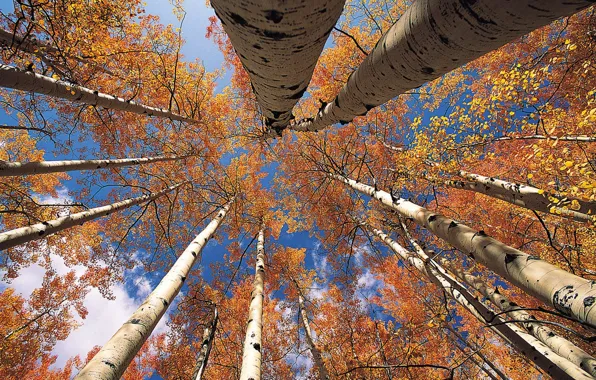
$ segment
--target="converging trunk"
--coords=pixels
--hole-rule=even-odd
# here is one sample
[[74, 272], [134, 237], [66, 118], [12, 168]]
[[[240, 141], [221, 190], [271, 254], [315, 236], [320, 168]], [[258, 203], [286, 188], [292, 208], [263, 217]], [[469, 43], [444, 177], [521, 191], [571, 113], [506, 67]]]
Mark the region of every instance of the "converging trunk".
[[36, 224], [11, 230], [6, 232], [0, 233], [0, 250], [6, 249], [31, 241], [43, 238], [49, 235], [86, 222], [132, 206], [151, 201], [173, 191], [188, 182], [183, 182], [170, 187], [155, 193], [147, 194], [140, 197], [128, 199], [108, 205], [97, 207], [92, 209]]
[[192, 241], [158, 285], [142, 304], [83, 369], [78, 374], [74, 379], [103, 380], [114, 380], [119, 379], [149, 336], [180, 290], [202, 250], [227, 214], [234, 200], [233, 198], [221, 209], [216, 216], [198, 236]]
[[427, 254], [421, 257], [407, 250], [379, 229], [368, 227], [371, 231], [393, 251], [401, 260], [417, 269], [431, 281], [444, 290], [447, 294], [484, 324], [489, 325], [492, 330], [502, 337], [528, 359], [534, 363], [555, 379], [592, 379], [589, 375], [577, 366], [565, 359], [558, 356], [549, 348], [532, 336], [525, 333], [514, 325], [504, 323], [504, 320], [489, 309], [481, 302], [470, 294], [464, 286], [460, 284], [448, 274], [437, 264], [428, 258]]
[[214, 307], [214, 313], [213, 318], [210, 324], [205, 328], [201, 347], [193, 377], [194, 380], [201, 380], [205, 371], [208, 361], [211, 350], [215, 337], [215, 333], [217, 328], [218, 318], [218, 314], [217, 307]]
[[445, 181], [445, 185], [455, 188], [473, 191], [506, 201], [512, 204], [532, 210], [568, 217], [581, 222], [596, 222], [596, 203], [594, 202], [580, 200], [546, 192], [532, 186], [514, 183], [492, 177], [488, 177], [463, 171], [459, 171], [459, 175], [468, 181], [454, 180]]
[[402, 198], [394, 199], [391, 194], [337, 174], [329, 174], [329, 176], [346, 184], [355, 190], [373, 198], [407, 218], [411, 218], [418, 224], [495, 272], [529, 294], [554, 307], [559, 311], [580, 321], [596, 327], [596, 288], [591, 281], [572, 274], [537, 257], [525, 253], [487, 236], [484, 231], [477, 231], [467, 226], [435, 213]]
[[[299, 292], [298, 301], [299, 299], [300, 316], [300, 320], [304, 329], [306, 341], [313, 358], [314, 363], [317, 369], [319, 375], [319, 379], [323, 379], [324, 380], [329, 379], [329, 376], [320, 352], [315, 343], [312, 336], [312, 333], [308, 319], [307, 313], [305, 308], [304, 299]], [[300, 288], [298, 291], [301, 292]]]
[[86, 160], [45, 161], [21, 163], [23, 162], [12, 162], [0, 161], [0, 177], [5, 176], [21, 176], [72, 171], [83, 170], [90, 170], [131, 166], [157, 162], [174, 161], [183, 159], [189, 156], [157, 156], [155, 157], [127, 158], [123, 159], [108, 159]]
[[499, 0], [467, 1], [455, 0], [417, 0], [381, 38], [368, 56], [351, 75], [334, 100], [323, 109], [311, 120], [304, 120], [290, 128], [299, 131], [316, 131], [338, 122], [346, 123], [395, 97], [435, 79], [495, 49], [559, 18], [573, 14], [593, 4], [590, 0], [572, 0], [563, 2], [534, 0], [503, 1]]
[[445, 259], [441, 260], [444, 267], [448, 268], [456, 277], [476, 290], [483, 296], [514, 320], [522, 321], [522, 325], [527, 332], [533, 335], [557, 354], [578, 366], [596, 378], [596, 360], [583, 350], [571, 342], [555, 333], [552, 329], [537, 321], [535, 317], [513, 302], [493, 288], [489, 288], [481, 279], [469, 273], [450, 265]]
[[211, 3], [250, 78], [254, 93], [268, 125], [279, 135], [292, 119], [292, 109], [306, 90], [311, 79], [315, 66], [330, 33], [342, 12], [345, 0], [332, 0], [304, 1], [300, 0], [268, 1], [212, 0]]
[[28, 92], [32, 92], [79, 103], [111, 109], [165, 118], [192, 123], [197, 123], [198, 121], [173, 113], [166, 109], [151, 107], [128, 100], [89, 89], [84, 87], [54, 79], [43, 75], [28, 71], [24, 71], [8, 65], [0, 64], [0, 87], [9, 88]]
[[257, 255], [256, 260], [255, 275], [249, 310], [249, 316], [243, 350], [243, 356], [240, 380], [261, 380], [262, 351], [262, 343], [261, 339], [262, 333], [262, 320], [264, 293], [265, 261], [264, 248], [264, 240], [265, 226], [263, 222], [259, 231], [257, 245]]

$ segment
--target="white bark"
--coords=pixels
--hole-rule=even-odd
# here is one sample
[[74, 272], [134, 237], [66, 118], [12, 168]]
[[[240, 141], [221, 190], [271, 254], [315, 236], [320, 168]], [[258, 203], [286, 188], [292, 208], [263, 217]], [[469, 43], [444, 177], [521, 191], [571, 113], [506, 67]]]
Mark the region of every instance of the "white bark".
[[459, 175], [467, 179], [469, 181], [452, 180], [444, 181], [447, 186], [460, 189], [469, 190], [480, 193], [503, 200], [512, 204], [532, 210], [568, 217], [581, 222], [596, 222], [596, 202], [585, 201], [577, 199], [564, 197], [556, 194], [548, 193], [532, 186], [514, 183], [492, 177], [488, 177], [463, 171], [459, 171]]
[[180, 160], [189, 156], [158, 156], [154, 157], [147, 157], [119, 159], [76, 160], [52, 161], [28, 162], [27, 163], [0, 161], [0, 177], [5, 176], [20, 176], [83, 170], [90, 170], [121, 167], [145, 164], [149, 163]]
[[336, 174], [329, 174], [329, 176], [343, 182], [354, 189], [379, 201], [386, 206], [391, 208], [404, 217], [412, 219], [418, 224], [495, 272], [529, 294], [538, 298], [565, 314], [596, 328], [596, 286], [594, 282], [577, 276], [538, 258], [508, 246], [488, 236], [482, 231], [478, 231], [401, 198], [394, 200], [389, 193]]
[[0, 28], [0, 45], [8, 47], [15, 47], [23, 51], [31, 53], [45, 52], [56, 53], [58, 52], [58, 49], [38, 41], [36, 39], [30, 38], [25, 39], [9, 31]]
[[331, 31], [341, 14], [345, 0], [321, 0], [317, 1], [287, 0], [260, 1], [256, 0], [212, 0], [211, 4], [220, 20], [251, 80], [253, 90], [268, 125], [279, 134], [288, 124], [292, 118], [291, 110], [304, 93], [309, 83], [318, 58]]
[[495, 324], [489, 327], [507, 341], [521, 353], [555, 379], [592, 379], [587, 373], [569, 361], [558, 356], [549, 348], [532, 336], [525, 333], [514, 325], [504, 323], [503, 319], [497, 316], [481, 302], [471, 295], [464, 286], [460, 284], [425, 255], [425, 259], [421, 258], [407, 250], [380, 230], [369, 227], [373, 233], [389, 247], [404, 262], [416, 268], [430, 280], [445, 291], [452, 298], [484, 324]]
[[102, 206], [40, 223], [7, 231], [0, 234], [0, 250], [8, 249], [17, 245], [42, 238], [49, 235], [77, 225], [81, 225], [86, 222], [132, 206], [151, 201], [180, 187], [189, 182], [183, 182], [170, 187], [155, 193], [148, 194], [135, 198], [131, 198], [108, 205]]
[[142, 304], [83, 369], [78, 373], [75, 379], [110, 380], [119, 379], [151, 333], [180, 290], [202, 250], [227, 214], [233, 202], [233, 198], [219, 211], [217, 215], [207, 226], [189, 245], [158, 285]]
[[204, 331], [202, 343], [199, 356], [197, 360], [197, 365], [193, 377], [194, 380], [201, 380], [205, 371], [208, 361], [211, 350], [215, 337], [215, 333], [217, 328], [218, 318], [218, 314], [217, 307], [214, 307], [214, 315], [212, 320], [210, 324], [206, 327]]
[[264, 234], [265, 226], [263, 223], [258, 235], [257, 248], [257, 254], [255, 271], [255, 275], [249, 310], [249, 316], [243, 350], [243, 357], [240, 378], [240, 380], [261, 380], [262, 348], [262, 320], [264, 293], [265, 261], [264, 248]]
[[314, 120], [305, 120], [290, 128], [299, 131], [316, 131], [338, 122], [350, 122], [357, 116], [366, 114], [368, 110], [384, 103], [397, 96], [437, 78], [531, 31], [547, 24], [561, 17], [570, 15], [594, 4], [588, 0], [555, 1], [529, 0], [504, 1], [500, 0], [467, 1], [452, 0], [416, 0], [399, 20], [383, 35], [372, 51], [348, 80], [335, 99], [316, 115]]
[[166, 109], [155, 108], [123, 99], [118, 97], [106, 94], [83, 87], [58, 80], [32, 72], [22, 70], [8, 65], [0, 64], [0, 87], [9, 88], [24, 91], [37, 93], [53, 97], [94, 106], [152, 116], [167, 118], [174, 120], [192, 123], [197, 123], [197, 121], [180, 115], [175, 114]]
[[324, 363], [320, 352], [315, 343], [313, 338], [304, 303], [304, 299], [300, 293], [299, 295], [300, 319], [304, 328], [306, 341], [313, 358], [314, 363], [318, 371], [319, 379], [329, 379], [329, 375], [326, 368]]
[[560, 356], [568, 360], [578, 366], [591, 375], [596, 378], [596, 360], [586, 352], [569, 341], [558, 335], [551, 329], [545, 325], [533, 321], [537, 320], [528, 312], [520, 308], [517, 304], [510, 302], [508, 298], [501, 294], [495, 289], [489, 288], [478, 278], [462, 270], [449, 265], [446, 260], [442, 260], [442, 264], [448, 268], [455, 276], [475, 289], [487, 299], [489, 300], [502, 311], [507, 311], [512, 320], [527, 321], [522, 324], [526, 331], [534, 336]]

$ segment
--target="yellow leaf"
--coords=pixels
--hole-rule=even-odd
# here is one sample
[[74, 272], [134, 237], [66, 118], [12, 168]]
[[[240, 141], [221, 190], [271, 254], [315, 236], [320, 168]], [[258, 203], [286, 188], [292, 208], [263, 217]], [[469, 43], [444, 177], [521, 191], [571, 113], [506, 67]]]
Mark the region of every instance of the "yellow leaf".
[[530, 172], [527, 176], [528, 179], [532, 179], [533, 178], [533, 174], [531, 173]]

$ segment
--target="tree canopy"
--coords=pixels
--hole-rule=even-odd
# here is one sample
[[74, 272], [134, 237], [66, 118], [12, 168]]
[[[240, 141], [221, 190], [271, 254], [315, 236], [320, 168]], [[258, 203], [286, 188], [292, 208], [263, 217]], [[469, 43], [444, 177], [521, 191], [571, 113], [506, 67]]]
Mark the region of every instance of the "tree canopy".
[[[139, 0], [13, 0], [0, 16], [0, 377], [8, 379], [148, 379], [341, 379], [596, 378], [596, 42], [596, 18], [590, 1], [521, 1], [389, 0], [262, 1], [210, 0], [205, 38], [222, 52], [221, 68], [209, 71], [200, 50], [190, 59], [182, 51], [192, 36], [184, 30], [198, 18], [182, 0], [169, 0], [176, 24], [166, 24]], [[90, 343], [76, 333], [94, 317], [111, 331]], [[100, 302], [110, 306], [111, 317], [96, 309]], [[71, 356], [59, 353], [65, 343]]]

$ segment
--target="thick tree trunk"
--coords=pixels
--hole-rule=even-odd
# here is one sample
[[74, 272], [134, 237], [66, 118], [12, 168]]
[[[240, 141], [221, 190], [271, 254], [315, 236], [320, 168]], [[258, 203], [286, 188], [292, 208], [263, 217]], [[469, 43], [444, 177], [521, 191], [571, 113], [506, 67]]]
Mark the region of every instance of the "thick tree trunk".
[[217, 215], [197, 237], [193, 240], [154, 290], [128, 320], [80, 372], [74, 379], [113, 380], [119, 379], [151, 333], [180, 290], [202, 250], [227, 214], [233, 202], [233, 198], [219, 211]]
[[265, 226], [263, 222], [259, 232], [257, 244], [257, 255], [254, 280], [249, 311], [249, 316], [243, 350], [243, 356], [240, 380], [261, 380], [261, 368], [262, 346], [261, 338], [262, 334], [262, 318], [264, 294], [265, 261], [264, 248], [264, 240]]
[[493, 324], [489, 327], [501, 336], [527, 358], [545, 371], [555, 379], [592, 379], [587, 373], [569, 361], [560, 357], [538, 340], [520, 330], [514, 325], [504, 323], [503, 319], [497, 316], [481, 302], [470, 294], [464, 286], [460, 284], [435, 263], [425, 254], [422, 258], [413, 253], [408, 251], [380, 230], [369, 227], [374, 234], [381, 240], [404, 262], [416, 268], [431, 281], [442, 289], [457, 302], [472, 314], [481, 322], [486, 325]]
[[482, 231], [478, 231], [401, 198], [393, 199], [391, 194], [337, 174], [328, 175], [346, 184], [355, 190], [376, 199], [386, 206], [391, 208], [404, 217], [412, 219], [418, 224], [495, 272], [529, 294], [538, 298], [565, 314], [596, 328], [596, 288], [591, 281], [569, 273], [560, 268], [540, 259], [508, 246], [488, 236]]
[[285, 0], [264, 1], [250, 0], [212, 0], [211, 3], [243, 65], [248, 73], [258, 102], [266, 119], [266, 124], [280, 134], [293, 117], [291, 110], [306, 90], [318, 58], [331, 31], [341, 14], [345, 0], [321, 0], [317, 1]]
[[23, 163], [21, 162], [14, 162], [0, 161], [0, 177], [5, 176], [20, 176], [83, 170], [90, 170], [121, 167], [138, 165], [157, 162], [174, 161], [183, 159], [189, 156], [157, 156], [155, 157], [129, 158], [123, 159], [107, 159], [85, 160], [44, 161]]
[[300, 293], [299, 295], [300, 320], [304, 329], [306, 341], [313, 358], [314, 363], [317, 369], [319, 375], [319, 379], [329, 379], [329, 375], [326, 368], [320, 352], [316, 345], [312, 336], [312, 333], [305, 308], [304, 299]]
[[24, 71], [8, 65], [0, 64], [0, 87], [10, 88], [23, 91], [38, 93], [57, 98], [69, 100], [75, 102], [111, 109], [166, 118], [173, 120], [182, 121], [192, 123], [197, 123], [197, 121], [180, 115], [175, 114], [165, 109], [156, 108], [140, 104], [120, 98], [115, 96], [109, 95], [83, 87], [77, 85], [71, 84], [32, 72]]
[[489, 300], [502, 311], [506, 311], [508, 316], [513, 320], [524, 321], [522, 324], [526, 331], [534, 336], [560, 356], [567, 359], [587, 372], [596, 378], [596, 361], [594, 358], [571, 342], [558, 335], [546, 325], [536, 322], [536, 318], [516, 304], [509, 301], [507, 297], [499, 293], [497, 289], [488, 288], [485, 283], [478, 278], [462, 270], [449, 265], [446, 260], [442, 260], [442, 264], [447, 268], [458, 278], [462, 281], [475, 289], [484, 297]]
[[480, 193], [532, 210], [569, 217], [581, 222], [596, 222], [596, 202], [585, 201], [547, 193], [540, 189], [530, 186], [506, 181], [492, 177], [488, 177], [463, 171], [459, 171], [459, 175], [465, 178], [468, 181], [452, 180], [444, 181], [447, 186], [460, 189], [469, 190]]
[[194, 380], [201, 380], [207, 365], [209, 357], [214, 340], [217, 327], [218, 319], [218, 314], [217, 307], [214, 307], [214, 315], [212, 320], [210, 324], [205, 328], [201, 347], [193, 377]]
[[183, 182], [170, 187], [161, 191], [144, 195], [140, 197], [128, 199], [108, 205], [98, 207], [81, 212], [65, 216], [55, 219], [32, 225], [11, 230], [6, 232], [0, 233], [0, 250], [8, 249], [17, 245], [42, 238], [49, 235], [86, 222], [132, 206], [151, 201], [173, 191], [188, 182]]
[[290, 128], [300, 131], [316, 131], [338, 122], [350, 122], [354, 117], [366, 114], [368, 110], [382, 104], [407, 91], [418, 87], [495, 49], [561, 17], [573, 14], [594, 3], [588, 0], [555, 1], [529, 0], [504, 1], [500, 0], [467, 1], [452, 0], [416, 0], [404, 14], [381, 38], [368, 56], [350, 77], [335, 99], [317, 114], [313, 120], [305, 120]]

